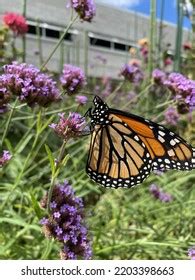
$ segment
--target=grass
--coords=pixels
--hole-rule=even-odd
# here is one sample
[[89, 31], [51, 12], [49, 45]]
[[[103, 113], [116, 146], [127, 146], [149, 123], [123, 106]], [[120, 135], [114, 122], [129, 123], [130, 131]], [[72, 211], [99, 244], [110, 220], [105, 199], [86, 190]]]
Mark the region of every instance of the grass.
[[[195, 243], [195, 229], [193, 212], [195, 200], [195, 172], [186, 172], [170, 171], [160, 176], [152, 175], [138, 187], [131, 189], [106, 190], [92, 182], [85, 173], [85, 168], [89, 142], [89, 136], [71, 140], [67, 145], [66, 150], [70, 157], [66, 165], [61, 171], [58, 178], [59, 182], [67, 178], [75, 189], [77, 194], [84, 199], [88, 227], [93, 240], [93, 249], [94, 259], [187, 259], [187, 249]], [[35, 111], [33, 118], [31, 110], [25, 108], [23, 112], [25, 116], [23, 120], [19, 119], [21, 115], [21, 108], [15, 111], [5, 143], [13, 155], [13, 159], [3, 170], [1, 176], [1, 205], [0, 234], [1, 245], [0, 250], [1, 259], [58, 259], [59, 245], [52, 240], [48, 241], [43, 235], [38, 221], [44, 214], [39, 205], [40, 200], [49, 188], [51, 175], [50, 166], [47, 154], [44, 147], [45, 143], [49, 146], [55, 157], [58, 152], [61, 142], [47, 125], [52, 120], [47, 116], [54, 116], [49, 109], [42, 115], [40, 132], [38, 132], [35, 119], [40, 114]], [[163, 203], [152, 197], [148, 189], [151, 183], [155, 183], [174, 196], [173, 203]], [[70, 97], [68, 110], [63, 106], [63, 111], [68, 111], [73, 102]]]

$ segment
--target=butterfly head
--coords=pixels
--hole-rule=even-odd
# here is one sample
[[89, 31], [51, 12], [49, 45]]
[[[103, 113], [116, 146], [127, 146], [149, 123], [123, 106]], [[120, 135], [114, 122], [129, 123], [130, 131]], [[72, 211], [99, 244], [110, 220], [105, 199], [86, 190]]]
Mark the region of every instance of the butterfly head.
[[95, 106], [94, 109], [90, 111], [91, 125], [101, 124], [101, 125], [109, 123], [108, 118], [108, 113], [109, 107], [107, 105], [100, 97], [96, 96], [95, 96], [93, 100], [94, 106]]

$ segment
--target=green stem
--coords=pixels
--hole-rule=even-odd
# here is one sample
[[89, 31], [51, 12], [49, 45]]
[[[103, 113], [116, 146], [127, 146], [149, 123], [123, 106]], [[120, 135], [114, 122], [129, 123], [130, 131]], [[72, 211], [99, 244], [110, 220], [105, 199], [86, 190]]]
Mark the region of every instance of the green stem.
[[[59, 72], [61, 73], [63, 69], [64, 63], [64, 44], [63, 42], [60, 46], [60, 57]], [[62, 31], [61, 34], [62, 36]]]
[[[23, 50], [22, 57], [22, 61], [25, 62], [26, 58], [26, 35], [23, 35], [22, 40]], [[23, 11], [22, 13], [25, 18], [26, 18], [26, 12], [27, 4], [27, 0], [23, 0]]]
[[161, 54], [162, 46], [163, 30], [163, 24], [164, 12], [165, 0], [161, 0], [161, 13], [160, 17], [159, 30], [159, 38], [158, 45], [159, 57]]
[[53, 191], [55, 184], [55, 180], [59, 172], [59, 170], [61, 166], [61, 161], [63, 160], [65, 152], [65, 149], [67, 142], [65, 139], [61, 147], [60, 151], [55, 167], [54, 171], [52, 175], [50, 187], [48, 192], [47, 205], [47, 210], [49, 214], [50, 210], [50, 204], [53, 192]]
[[88, 48], [89, 42], [88, 42], [89, 40], [88, 35], [88, 31], [85, 31], [84, 36], [84, 65], [85, 75], [88, 76]]
[[109, 102], [113, 102], [112, 101], [114, 98], [115, 97], [114, 94], [118, 92], [117, 91], [121, 89], [125, 82], [125, 80], [123, 80], [123, 81], [119, 83], [119, 85], [115, 88], [113, 92], [112, 91], [106, 100], [107, 104]]
[[77, 19], [78, 17], [78, 15], [72, 19], [69, 23], [67, 27], [66, 27], [59, 40], [52, 51], [51, 52], [50, 54], [43, 64], [42, 63], [41, 70], [45, 70], [44, 69], [47, 64], [58, 48], [62, 42], [63, 42], [64, 38], [68, 31]]
[[[149, 90], [151, 86], [151, 83], [148, 85], [137, 95], [125, 104], [123, 105], [121, 109], [123, 110], [124, 109], [128, 108], [128, 107], [131, 103], [135, 101], [135, 99], [138, 99], [138, 104], [139, 104], [139, 101], [142, 100], [143, 100], [143, 96], [147, 93], [148, 93]], [[139, 107], [139, 105], [137, 106]]]
[[18, 101], [18, 97], [17, 97], [13, 106], [10, 112], [8, 119], [6, 123], [5, 129], [3, 134], [1, 142], [1, 145], [2, 147], [7, 134], [11, 121], [12, 118], [16, 107]]
[[155, 45], [155, 41], [156, 35], [155, 37], [156, 29], [156, 0], [150, 0], [150, 34], [149, 51], [149, 56], [148, 67], [149, 77], [151, 77], [153, 68], [154, 66], [154, 57]]
[[12, 41], [11, 42], [12, 56], [12, 60], [17, 60], [17, 50], [15, 46], [15, 42], [16, 38], [14, 34]]
[[180, 68], [181, 60], [181, 47], [182, 41], [183, 23], [183, 5], [182, 0], [177, 0], [177, 8], [178, 12], [177, 21], [177, 34], [176, 39], [175, 54], [174, 67], [174, 71], [178, 72]]
[[127, 243], [123, 243], [112, 246], [107, 247], [99, 250], [97, 250], [96, 254], [98, 255], [100, 254], [107, 253], [113, 250], [124, 248], [129, 248], [129, 247], [137, 245], [138, 246], [160, 246], [165, 247], [169, 246], [172, 247], [179, 246], [179, 245], [173, 242], [171, 243], [167, 242], [152, 242], [144, 240], [140, 240], [140, 241], [131, 242]]
[[43, 63], [43, 59], [42, 44], [41, 38], [40, 27], [40, 23], [39, 19], [37, 19], [36, 28], [36, 34], [38, 47], [39, 57], [39, 61], [40, 67]]

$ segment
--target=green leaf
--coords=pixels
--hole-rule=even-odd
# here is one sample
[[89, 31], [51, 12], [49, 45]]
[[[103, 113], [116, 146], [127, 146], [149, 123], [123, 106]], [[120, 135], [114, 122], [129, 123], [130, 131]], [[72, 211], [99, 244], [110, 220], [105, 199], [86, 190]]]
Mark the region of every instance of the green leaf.
[[37, 217], [39, 218], [37, 219], [41, 219], [43, 215], [42, 212], [43, 212], [33, 193], [30, 193], [30, 194], [32, 205]]
[[69, 159], [70, 157], [70, 155], [68, 153], [63, 160], [62, 163], [63, 168], [64, 167]]
[[45, 122], [45, 123], [40, 130], [40, 134], [41, 133], [50, 125], [48, 124], [52, 124], [51, 123], [54, 118], [54, 116], [52, 116], [48, 119], [49, 120]]
[[9, 142], [9, 138], [8, 140], [6, 137], [5, 142], [7, 148], [11, 153], [12, 155], [13, 153], [13, 147], [10, 141]]
[[45, 148], [48, 156], [48, 160], [49, 158], [51, 169], [53, 175], [55, 171], [55, 159], [54, 161], [53, 155], [48, 145], [45, 144]]
[[42, 121], [41, 120], [42, 114], [41, 110], [40, 110], [37, 116], [37, 125], [36, 123], [37, 132], [40, 133], [42, 128]]
[[34, 134], [31, 134], [27, 136], [24, 140], [19, 147], [17, 151], [17, 153], [21, 153], [25, 148], [31, 139], [32, 139], [33, 135]]

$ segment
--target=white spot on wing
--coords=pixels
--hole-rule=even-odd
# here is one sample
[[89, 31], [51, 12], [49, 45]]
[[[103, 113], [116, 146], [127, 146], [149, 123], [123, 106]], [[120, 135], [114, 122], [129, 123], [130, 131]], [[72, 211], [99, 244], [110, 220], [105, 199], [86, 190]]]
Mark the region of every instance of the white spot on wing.
[[159, 134], [162, 136], [166, 135], [165, 134], [163, 131], [159, 131]]
[[165, 139], [163, 137], [159, 136], [158, 137], [158, 138], [161, 143], [165, 142]]
[[176, 143], [175, 140], [172, 139], [170, 142], [170, 143], [173, 147]]
[[172, 150], [168, 150], [168, 155], [170, 156], [174, 156], [175, 154], [173, 150], [171, 149]]

